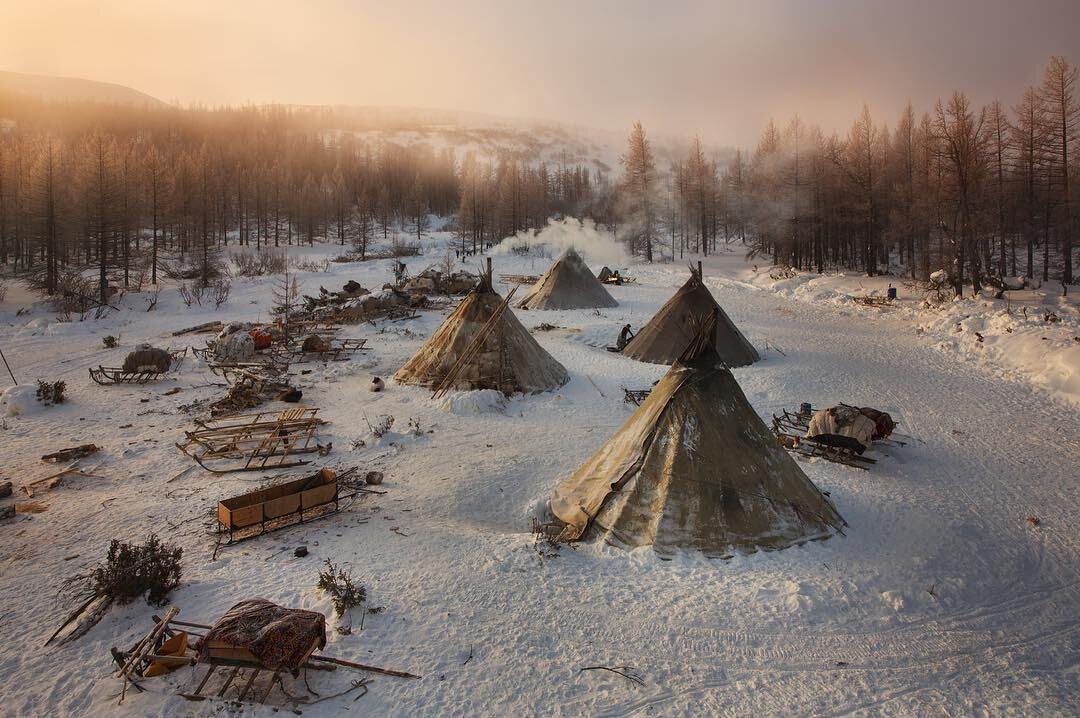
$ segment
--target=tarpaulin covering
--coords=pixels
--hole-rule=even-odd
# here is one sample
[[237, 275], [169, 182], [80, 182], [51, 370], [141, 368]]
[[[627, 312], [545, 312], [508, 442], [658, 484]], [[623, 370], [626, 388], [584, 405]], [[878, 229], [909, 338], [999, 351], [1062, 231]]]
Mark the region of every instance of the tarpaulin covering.
[[171, 368], [172, 358], [169, 352], [163, 349], [152, 347], [144, 344], [139, 346], [136, 350], [128, 354], [122, 366], [124, 372], [133, 373], [147, 371], [166, 372]]
[[326, 642], [325, 616], [319, 612], [284, 608], [264, 599], [252, 599], [238, 602], [218, 620], [196, 647], [200, 661], [210, 656], [210, 642], [218, 641], [249, 650], [267, 669], [295, 672], [310, 653], [312, 645], [317, 642], [319, 648], [324, 647]]

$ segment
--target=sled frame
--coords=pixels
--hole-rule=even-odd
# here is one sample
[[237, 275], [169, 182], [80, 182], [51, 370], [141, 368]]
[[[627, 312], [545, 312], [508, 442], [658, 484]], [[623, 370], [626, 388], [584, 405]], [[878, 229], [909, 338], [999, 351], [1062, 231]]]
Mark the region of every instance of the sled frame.
[[225, 473], [286, 468], [305, 465], [311, 462], [296, 457], [317, 452], [324, 455], [329, 449], [318, 444], [315, 437], [317, 428], [326, 422], [317, 416], [318, 407], [296, 407], [277, 412], [262, 412], [198, 421], [196, 430], [185, 432], [186, 440], [175, 445], [205, 469], [214, 473]]

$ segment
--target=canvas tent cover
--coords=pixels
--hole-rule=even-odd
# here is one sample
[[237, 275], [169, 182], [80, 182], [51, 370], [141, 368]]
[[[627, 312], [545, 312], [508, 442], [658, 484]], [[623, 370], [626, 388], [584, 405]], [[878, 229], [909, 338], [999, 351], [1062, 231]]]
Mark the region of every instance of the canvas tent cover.
[[533, 310], [560, 310], [586, 308], [602, 308], [619, 306], [616, 301], [596, 278], [580, 256], [573, 248], [566, 250], [536, 283], [525, 297], [518, 303], [518, 307]]
[[[567, 370], [538, 344], [508, 306], [500, 308], [504, 300], [482, 282], [480, 287], [468, 294], [423, 346], [394, 374], [397, 382], [438, 388], [451, 371], [455, 370], [450, 389], [463, 390], [497, 389], [508, 395], [518, 392], [536, 393], [556, 389], [569, 381]], [[480, 341], [473, 354], [459, 367], [454, 367], [474, 342]], [[498, 311], [498, 316], [493, 323], [492, 318]]]
[[692, 269], [692, 276], [661, 308], [652, 318], [623, 349], [623, 354], [641, 361], [662, 364], [673, 364], [681, 355], [694, 337], [693, 321], [703, 319], [717, 311], [715, 339], [715, 349], [721, 360], [729, 367], [745, 366], [757, 362], [760, 356], [718, 304], [696, 271]]
[[709, 556], [729, 556], [735, 551], [749, 552], [759, 549], [775, 549], [832, 535], [844, 525], [839, 513], [781, 447], [747, 401], [736, 380], [704, 340], [704, 349], [677, 362], [612, 438], [555, 490], [548, 504], [554, 516], [564, 523], [563, 538], [573, 541], [591, 531], [614, 545], [630, 548], [649, 545], [662, 554], [695, 549]]
[[325, 616], [319, 612], [284, 608], [264, 599], [252, 599], [238, 602], [218, 620], [196, 646], [200, 661], [208, 659], [211, 642], [219, 641], [247, 649], [268, 669], [295, 672], [311, 652], [312, 645], [317, 642], [319, 649], [326, 646]]

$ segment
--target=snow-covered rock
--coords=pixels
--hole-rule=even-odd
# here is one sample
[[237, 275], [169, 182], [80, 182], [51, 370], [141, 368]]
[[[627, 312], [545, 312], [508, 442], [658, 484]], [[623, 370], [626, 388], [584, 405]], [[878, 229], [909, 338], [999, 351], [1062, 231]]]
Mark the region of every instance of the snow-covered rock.
[[0, 393], [0, 415], [7, 416], [21, 416], [39, 411], [45, 406], [37, 398], [37, 385], [14, 385]]

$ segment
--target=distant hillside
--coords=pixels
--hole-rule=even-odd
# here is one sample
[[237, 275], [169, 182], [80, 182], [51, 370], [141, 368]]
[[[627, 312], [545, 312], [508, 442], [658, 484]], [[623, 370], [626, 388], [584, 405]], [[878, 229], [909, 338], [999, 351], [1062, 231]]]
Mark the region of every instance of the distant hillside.
[[[544, 161], [554, 165], [580, 163], [605, 172], [618, 171], [620, 153], [625, 151], [626, 133], [565, 124], [556, 121], [491, 115], [483, 113], [433, 108], [386, 106], [273, 104], [261, 107], [283, 109], [304, 117], [306, 127], [329, 135], [347, 133], [369, 140], [391, 142], [404, 145], [427, 144], [435, 150], [454, 149], [460, 159], [470, 151], [480, 160], [493, 160], [508, 152], [528, 161]], [[146, 94], [122, 85], [83, 79], [26, 74], [0, 71], [0, 94], [15, 93], [34, 96], [46, 102], [82, 101], [141, 107], [145, 106], [167, 108], [183, 111]], [[652, 135], [653, 147], [659, 165], [665, 167], [684, 155], [685, 139]], [[732, 153], [728, 148], [706, 147], [709, 152], [725, 159]]]
[[128, 87], [116, 84], [76, 78], [47, 76], [0, 71], [0, 92], [16, 93], [35, 96], [45, 101], [79, 101], [141, 106], [165, 106], [163, 102], [151, 96]]

